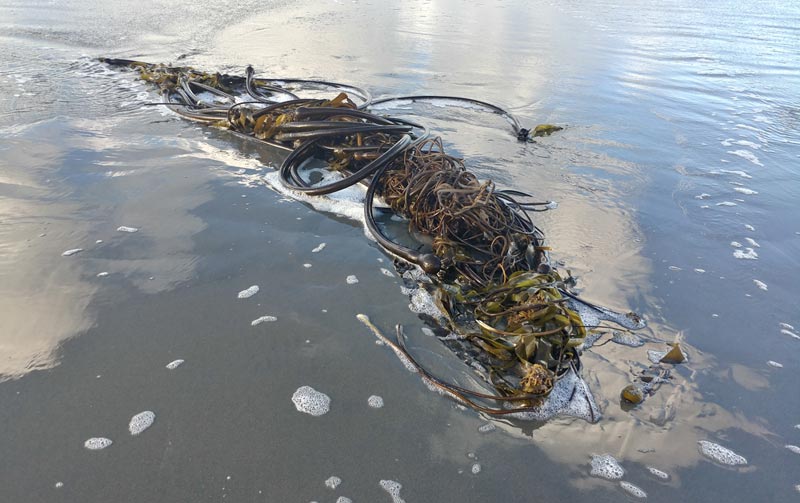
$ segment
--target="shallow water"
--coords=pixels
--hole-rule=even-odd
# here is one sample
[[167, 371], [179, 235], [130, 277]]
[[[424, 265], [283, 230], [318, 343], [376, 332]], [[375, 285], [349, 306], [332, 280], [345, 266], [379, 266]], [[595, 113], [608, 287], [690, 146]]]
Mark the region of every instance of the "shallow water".
[[[797, 394], [800, 228], [797, 209], [800, 150], [800, 9], [790, 2], [721, 1], [700, 9], [690, 2], [525, 2], [514, 0], [486, 4], [451, 1], [367, 2], [222, 2], [211, 7], [189, 2], [102, 2], [58, 0], [44, 4], [0, 0], [0, 421], [0, 501], [336, 501], [340, 496], [358, 501], [617, 501], [634, 498], [630, 483], [653, 501], [790, 501], [798, 497], [800, 457], [786, 445], [800, 445], [800, 401]], [[397, 112], [419, 114], [480, 175], [558, 202], [559, 209], [537, 216], [557, 260], [578, 276], [583, 296], [602, 305], [640, 312], [650, 323], [639, 348], [608, 342], [585, 353], [583, 374], [604, 412], [598, 424], [564, 418], [545, 423], [490, 421], [432, 392], [355, 318], [362, 312], [385, 331], [402, 322], [415, 353], [441, 375], [467, 383], [476, 378], [460, 360], [423, 329], [384, 256], [342, 206], [323, 212], [274, 192], [262, 178], [279, 159], [277, 153], [183, 121], [147, 103], [158, 99], [148, 87], [92, 61], [98, 55], [175, 62], [238, 73], [249, 63], [262, 75], [324, 78], [368, 87], [375, 96], [416, 93], [465, 95], [509, 106], [527, 126], [544, 122], [566, 125], [564, 132], [519, 145], [501, 119], [469, 110], [417, 105]], [[690, 360], [644, 404], [631, 410], [620, 406], [618, 394], [653, 351], [678, 338], [685, 342]], [[291, 396], [305, 385], [330, 398], [329, 411], [316, 416], [298, 411]], [[593, 456], [610, 455], [624, 470], [623, 483], [591, 475]], [[133, 437], [128, 424], [141, 411], [153, 411], [153, 425]], [[94, 437], [113, 441], [103, 450], [88, 450], [83, 444]], [[382, 398], [383, 408], [370, 407], [372, 396]], [[747, 465], [720, 462], [743, 457]]]

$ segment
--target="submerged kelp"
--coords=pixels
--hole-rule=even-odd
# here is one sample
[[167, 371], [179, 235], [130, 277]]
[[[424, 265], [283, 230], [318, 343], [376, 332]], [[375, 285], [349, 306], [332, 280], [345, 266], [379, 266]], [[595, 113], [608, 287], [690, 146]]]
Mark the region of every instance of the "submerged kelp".
[[[543, 232], [533, 224], [528, 212], [548, 210], [551, 203], [531, 201], [529, 195], [518, 191], [497, 189], [492, 181], [482, 181], [467, 169], [464, 160], [446, 154], [440, 138], [432, 137], [424, 126], [410, 120], [368, 112], [373, 99], [366, 90], [331, 82], [290, 79], [257, 79], [249, 66], [244, 77], [205, 73], [186, 67], [174, 67], [123, 60], [103, 60], [109, 64], [126, 66], [138, 71], [141, 78], [160, 87], [163, 104], [188, 119], [223, 128], [289, 152], [280, 167], [280, 182], [288, 189], [310, 195], [330, 194], [359, 183], [367, 186], [364, 214], [367, 228], [381, 247], [404, 263], [420, 268], [441, 312], [440, 326], [469, 344], [469, 361], [497, 391], [493, 394], [475, 391], [442, 381], [418, 364], [405, 346], [402, 327], [398, 327], [396, 342], [381, 336], [414, 369], [422, 374], [429, 384], [473, 408], [494, 415], [537, 411], [565, 375], [576, 377], [580, 369], [579, 348], [587, 336], [587, 325], [577, 310], [581, 305], [608, 314], [608, 310], [580, 302], [570, 290], [571, 277], [564, 278], [549, 265]], [[518, 139], [524, 141], [560, 130], [558, 126], [542, 125], [526, 130], [512, 114], [495, 105], [467, 98], [432, 96], [405, 96], [397, 100], [447, 99], [466, 102], [507, 119]], [[407, 233], [390, 235], [376, 219], [375, 199], [382, 200], [391, 212], [407, 221]], [[332, 98], [302, 98], [298, 94], [305, 88], [332, 90]], [[569, 401], [578, 388], [577, 380], [566, 394]], [[380, 331], [364, 317], [363, 321], [378, 335]], [[597, 419], [591, 406], [589, 418]], [[491, 407], [478, 401], [498, 403]]]

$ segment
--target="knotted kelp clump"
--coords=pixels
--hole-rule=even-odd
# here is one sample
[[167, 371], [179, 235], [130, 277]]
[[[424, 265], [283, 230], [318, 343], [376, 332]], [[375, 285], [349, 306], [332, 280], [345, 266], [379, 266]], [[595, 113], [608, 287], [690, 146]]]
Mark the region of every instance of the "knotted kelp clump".
[[[479, 368], [496, 393], [477, 392], [441, 380], [417, 363], [406, 347], [400, 326], [391, 346], [433, 385], [464, 403], [489, 414], [507, 414], [536, 409], [564, 375], [580, 371], [579, 348], [588, 331], [576, 308], [577, 299], [569, 290], [570, 281], [549, 266], [543, 232], [533, 224], [529, 212], [547, 210], [551, 203], [532, 201], [530, 195], [518, 191], [498, 189], [492, 181], [483, 181], [468, 170], [464, 161], [445, 152], [442, 140], [414, 121], [370, 112], [371, 94], [356, 87], [325, 81], [257, 78], [249, 66], [244, 76], [205, 73], [186, 67], [174, 67], [121, 60], [103, 60], [110, 64], [127, 66], [139, 72], [140, 77], [159, 86], [163, 104], [188, 119], [223, 128], [255, 141], [263, 142], [288, 152], [279, 169], [281, 183], [288, 189], [310, 195], [331, 194], [357, 184], [367, 187], [364, 202], [366, 227], [383, 249], [403, 262], [424, 271], [427, 285], [435, 290], [442, 316], [441, 327], [469, 344], [470, 363]], [[542, 125], [526, 130], [510, 112], [482, 101], [450, 96], [406, 96], [395, 99], [416, 101], [443, 99], [466, 102], [504, 118], [520, 141], [559, 130], [558, 126]], [[408, 223], [404, 233], [379, 220], [387, 211]], [[298, 95], [308, 89], [329, 94], [324, 98], [303, 98]], [[375, 207], [376, 199], [386, 206]]]

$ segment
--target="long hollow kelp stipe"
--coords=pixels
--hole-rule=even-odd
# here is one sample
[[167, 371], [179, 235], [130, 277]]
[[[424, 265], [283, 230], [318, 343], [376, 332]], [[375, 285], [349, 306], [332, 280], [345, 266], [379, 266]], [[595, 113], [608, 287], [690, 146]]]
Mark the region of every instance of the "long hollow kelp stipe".
[[[522, 142], [562, 129], [548, 124], [525, 130], [514, 115], [497, 105], [469, 98], [429, 95], [374, 99], [367, 90], [329, 81], [257, 78], [251, 66], [243, 76], [204, 73], [188, 67], [177, 67], [106, 58], [104, 63], [136, 69], [142, 79], [159, 86], [163, 104], [186, 119], [222, 128], [288, 152], [278, 171], [282, 185], [289, 190], [312, 196], [330, 195], [359, 183], [366, 186], [364, 213], [366, 228], [386, 252], [424, 272], [426, 287], [433, 290], [441, 314], [440, 325], [469, 346], [466, 353], [497, 393], [483, 393], [446, 382], [421, 366], [407, 349], [401, 327], [397, 327], [397, 342], [380, 337], [432, 387], [468, 406], [491, 416], [536, 411], [562, 377], [580, 372], [579, 350], [589, 330], [578, 310], [593, 309], [606, 316], [611, 311], [581, 301], [570, 291], [571, 277], [563, 278], [549, 263], [544, 234], [535, 224], [528, 213], [550, 209], [551, 202], [537, 202], [524, 192], [498, 189], [492, 181], [483, 181], [468, 170], [463, 160], [447, 154], [441, 140], [416, 121], [370, 112], [370, 107], [395, 102], [442, 100], [468, 103], [474, 108], [501, 116], [510, 124], [514, 135]], [[376, 218], [375, 200], [380, 200], [407, 223], [407, 234], [390, 233]], [[638, 318], [605, 316], [633, 330], [644, 325]], [[307, 90], [329, 92], [333, 97], [302, 97]], [[377, 336], [381, 332], [364, 317], [364, 321]], [[314, 181], [321, 166], [327, 174]], [[590, 420], [598, 418], [592, 409]]]

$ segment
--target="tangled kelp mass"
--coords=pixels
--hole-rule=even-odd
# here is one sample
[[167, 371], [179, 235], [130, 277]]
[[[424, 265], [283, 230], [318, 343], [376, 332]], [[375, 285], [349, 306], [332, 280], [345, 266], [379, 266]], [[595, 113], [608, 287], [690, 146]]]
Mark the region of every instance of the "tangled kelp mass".
[[[431, 385], [463, 403], [488, 414], [499, 415], [536, 411], [564, 375], [576, 375], [580, 368], [579, 350], [590, 328], [577, 309], [594, 309], [603, 316], [609, 311], [581, 301], [569, 291], [572, 277], [563, 277], [549, 265], [543, 232], [533, 223], [528, 212], [547, 210], [552, 203], [532, 201], [530, 195], [514, 190], [499, 190], [492, 181], [482, 181], [467, 169], [464, 160], [448, 155], [440, 139], [412, 120], [369, 112], [371, 103], [444, 99], [466, 102], [506, 119], [521, 142], [562, 129], [548, 124], [525, 130], [512, 114], [495, 105], [473, 99], [436, 96], [407, 96], [373, 101], [368, 91], [338, 83], [292, 79], [258, 79], [250, 66], [243, 77], [202, 72], [189, 68], [106, 59], [105, 63], [135, 69], [141, 78], [160, 87], [162, 103], [183, 117], [225, 129], [289, 152], [280, 166], [280, 180], [287, 189], [310, 195], [331, 194], [357, 184], [366, 185], [365, 224], [379, 245], [403, 263], [418, 266], [441, 311], [440, 326], [469, 347], [463, 353], [495, 389], [495, 393], [478, 392], [443, 381], [417, 363], [405, 345], [402, 327], [398, 327], [396, 341], [384, 340]], [[408, 223], [405, 235], [391, 235], [377, 219], [376, 198]], [[605, 317], [633, 329], [644, 325], [636, 317]], [[299, 95], [302, 90], [329, 91], [331, 98], [304, 98]], [[379, 331], [365, 316], [363, 320], [377, 335]]]

